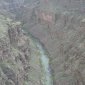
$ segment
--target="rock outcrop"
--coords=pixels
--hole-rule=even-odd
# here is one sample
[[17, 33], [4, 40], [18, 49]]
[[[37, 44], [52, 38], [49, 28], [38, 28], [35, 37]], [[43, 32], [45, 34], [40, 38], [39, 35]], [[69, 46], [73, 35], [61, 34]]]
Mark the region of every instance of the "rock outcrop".
[[[21, 28], [17, 29], [19, 28], [15, 27], [8, 29], [8, 28], [7, 26], [3, 28], [0, 28], [1, 29], [5, 30], [3, 32], [3, 36], [1, 37], [0, 35], [0, 85], [23, 85], [25, 76], [27, 76], [25, 73], [26, 68], [28, 71], [29, 67], [28, 62], [30, 60], [25, 58], [29, 58], [29, 53], [30, 55], [29, 50], [29, 44], [27, 43], [28, 41], [26, 40], [28, 40], [27, 37], [25, 37], [23, 34], [21, 35], [22, 34], [17, 31]], [[18, 42], [22, 42], [19, 44], [21, 44], [19, 47]], [[23, 37], [27, 38], [24, 40], [23, 41]], [[22, 46], [22, 48], [20, 51], [20, 47]], [[5, 24], [3, 23], [2, 23], [3, 25]], [[6, 28], [6, 31], [5, 29]], [[20, 39], [22, 40], [19, 40]]]
[[18, 23], [13, 23], [13, 21], [11, 25], [8, 24], [7, 26], [7, 20], [2, 16], [0, 16], [0, 26], [1, 24], [0, 31], [0, 85], [41, 85], [41, 68], [40, 57], [40, 53], [38, 48], [30, 36], [23, 31]]

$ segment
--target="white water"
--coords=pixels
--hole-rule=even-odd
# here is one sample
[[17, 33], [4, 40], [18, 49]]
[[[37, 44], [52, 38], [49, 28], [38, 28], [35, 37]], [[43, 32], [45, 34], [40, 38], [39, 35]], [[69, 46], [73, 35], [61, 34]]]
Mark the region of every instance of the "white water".
[[42, 79], [42, 84], [45, 85], [53, 85], [52, 76], [50, 71], [49, 60], [48, 56], [46, 55], [44, 50], [40, 44], [41, 43], [36, 43], [38, 48], [39, 48], [40, 54], [41, 55], [40, 58], [41, 63], [42, 67], [42, 71], [43, 73], [42, 78], [41, 81]]

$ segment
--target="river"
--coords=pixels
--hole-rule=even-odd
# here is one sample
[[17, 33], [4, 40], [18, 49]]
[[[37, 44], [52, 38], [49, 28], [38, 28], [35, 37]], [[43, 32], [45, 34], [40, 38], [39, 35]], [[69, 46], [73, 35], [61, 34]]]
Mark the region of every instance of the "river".
[[51, 73], [51, 69], [49, 65], [49, 58], [45, 53], [45, 51], [42, 47], [40, 43], [37, 43], [37, 47], [39, 48], [41, 56], [40, 55], [41, 66], [42, 64], [42, 69], [41, 69], [43, 73], [42, 78], [41, 76], [42, 80], [41, 78], [43, 85], [53, 85], [52, 77]]
[[40, 56], [41, 69], [42, 73], [41, 80], [42, 85], [53, 85], [53, 81], [52, 77], [51, 70], [49, 63], [50, 62], [49, 57], [50, 56], [46, 53], [46, 49], [44, 49], [43, 44], [42, 46], [41, 42], [38, 42], [40, 41], [28, 33], [30, 37], [33, 41], [33, 42], [39, 50]]

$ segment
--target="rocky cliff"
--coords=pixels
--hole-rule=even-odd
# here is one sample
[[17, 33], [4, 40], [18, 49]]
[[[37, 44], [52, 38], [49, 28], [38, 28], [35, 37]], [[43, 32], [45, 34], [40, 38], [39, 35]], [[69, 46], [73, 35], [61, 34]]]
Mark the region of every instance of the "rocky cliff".
[[42, 75], [41, 77], [42, 73], [44, 75], [41, 69], [41, 66], [43, 69], [43, 66], [41, 64], [40, 57], [41, 55], [40, 50], [37, 46], [36, 43], [34, 43], [33, 39], [21, 29], [19, 22], [14, 22], [10, 23], [12, 24], [8, 23], [8, 20], [10, 21], [10, 19], [6, 19], [3, 15], [0, 15], [0, 27], [1, 25], [0, 30], [0, 85], [43, 85], [42, 83], [43, 79], [41, 79]]
[[[0, 85], [23, 85], [24, 82], [25, 84], [24, 79], [25, 81], [28, 77], [26, 73], [26, 72], [29, 68], [29, 64], [28, 66], [30, 52], [29, 51], [30, 47], [29, 49], [29, 45], [27, 37], [23, 35], [23, 34], [20, 30], [20, 28], [14, 27], [9, 28], [6, 24], [6, 20], [3, 16], [0, 16], [0, 20], [1, 18], [0, 22], [1, 27], [0, 28]], [[18, 42], [21, 42], [19, 45]], [[2, 20], [4, 21], [3, 23]], [[22, 46], [22, 50], [21, 48]], [[3, 19], [2, 18], [3, 17]]]
[[[30, 33], [41, 41], [46, 48], [50, 55], [49, 57], [50, 61], [51, 72], [53, 76], [53, 84], [56, 85], [85, 85], [85, 13], [85, 6], [85, 1], [83, 0], [52, 0], [50, 4], [50, 0], [40, 0], [40, 5], [36, 6], [35, 4], [31, 5], [27, 4], [30, 3], [26, 1], [24, 5], [19, 9], [15, 8], [19, 11], [14, 12], [15, 10], [9, 11], [15, 13], [16, 17], [21, 20], [23, 24], [22, 29], [23, 29], [22, 31], [20, 25], [17, 25], [17, 23], [13, 23], [11, 26], [7, 26], [3, 16], [1, 16], [0, 27], [1, 25], [0, 32], [0, 44], [1, 42], [0, 51], [0, 84], [3, 85], [42, 85], [42, 83], [43, 79], [45, 81], [45, 85], [47, 80], [50, 80], [49, 78], [45, 76], [43, 78], [42, 69], [43, 69], [40, 60], [40, 53], [42, 53], [35, 43], [32, 39], [32, 38], [27, 35], [23, 30], [25, 30]], [[45, 75], [47, 71], [46, 68], [48, 68], [49, 67], [45, 66], [45, 71], [44, 70]], [[47, 62], [43, 60], [43, 64], [47, 64]], [[36, 2], [36, 0], [33, 0], [33, 2]], [[50, 5], [47, 5], [48, 1]], [[14, 6], [13, 9], [15, 9]]]
[[[85, 71], [85, 67], [84, 63], [85, 55], [84, 57], [85, 49], [85, 20], [85, 16], [83, 15], [66, 11], [62, 12], [56, 12], [56, 16], [55, 13], [54, 13], [56, 20], [51, 22], [48, 22], [49, 18], [48, 18], [50, 11], [49, 13], [49, 10], [45, 17], [45, 13], [44, 11], [43, 13], [44, 19], [42, 16], [41, 19], [43, 18], [43, 22], [39, 19], [36, 18], [36, 24], [30, 28], [29, 29], [23, 28], [25, 29], [32, 33], [35, 36], [44, 44], [51, 56], [50, 55], [51, 62], [51, 66], [53, 70], [54, 80], [54, 85], [84, 85], [85, 83], [85, 75], [84, 77]], [[28, 24], [26, 24], [23, 26], [30, 27], [30, 25]]]

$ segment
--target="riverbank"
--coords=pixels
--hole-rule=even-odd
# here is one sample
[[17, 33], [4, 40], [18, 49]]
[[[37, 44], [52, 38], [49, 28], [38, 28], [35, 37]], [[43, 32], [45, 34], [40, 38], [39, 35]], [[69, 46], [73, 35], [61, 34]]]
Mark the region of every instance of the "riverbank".
[[53, 80], [51, 72], [50, 63], [50, 58], [48, 52], [47, 53], [46, 48], [45, 50], [43, 46], [41, 42], [40, 44], [40, 42], [37, 38], [33, 37], [29, 32], [28, 34], [32, 40], [34, 45], [37, 47], [40, 54], [39, 53], [40, 57], [39, 55], [40, 59], [40, 63], [41, 71], [41, 78], [40, 76], [42, 85], [53, 85]]

